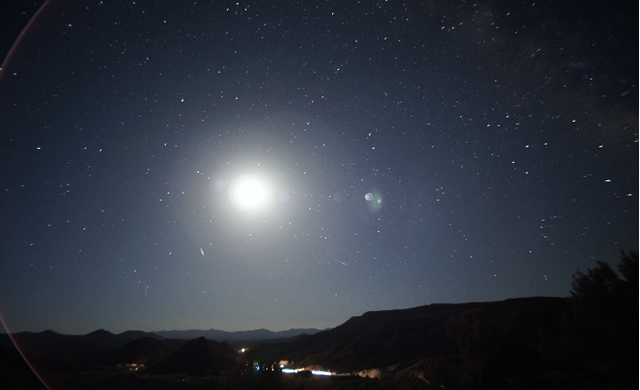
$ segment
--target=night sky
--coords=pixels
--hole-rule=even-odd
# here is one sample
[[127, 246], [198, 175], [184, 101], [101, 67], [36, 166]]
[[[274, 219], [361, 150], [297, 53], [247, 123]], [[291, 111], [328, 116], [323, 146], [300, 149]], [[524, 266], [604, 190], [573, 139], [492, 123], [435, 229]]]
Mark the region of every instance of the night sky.
[[598, 259], [617, 265], [620, 250], [638, 250], [638, 4], [620, 8], [593, 1], [432, 1], [48, 1], [20, 38], [19, 33], [42, 1], [13, 9], [2, 18], [17, 21], [0, 78], [0, 148], [1, 212], [0, 307], [7, 329], [84, 334], [100, 328], [117, 333], [126, 330], [210, 329], [235, 330], [333, 327], [365, 311], [535, 296], [569, 296], [573, 272], [593, 267]]

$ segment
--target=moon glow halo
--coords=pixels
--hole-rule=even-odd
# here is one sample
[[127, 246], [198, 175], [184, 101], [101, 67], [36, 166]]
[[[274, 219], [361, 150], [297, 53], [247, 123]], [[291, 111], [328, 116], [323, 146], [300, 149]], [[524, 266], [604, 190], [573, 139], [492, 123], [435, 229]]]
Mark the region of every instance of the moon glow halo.
[[247, 174], [239, 176], [232, 181], [229, 190], [229, 197], [232, 204], [240, 210], [250, 212], [264, 210], [269, 206], [271, 195], [271, 191], [267, 182], [256, 176]]

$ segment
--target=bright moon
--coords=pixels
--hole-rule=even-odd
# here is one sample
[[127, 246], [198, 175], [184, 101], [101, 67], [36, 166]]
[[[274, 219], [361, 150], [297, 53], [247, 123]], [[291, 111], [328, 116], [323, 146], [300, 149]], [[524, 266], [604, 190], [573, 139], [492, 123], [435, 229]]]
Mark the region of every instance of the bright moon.
[[263, 209], [267, 206], [269, 202], [270, 192], [268, 184], [263, 180], [257, 177], [250, 175], [245, 175], [235, 178], [231, 184], [229, 191], [229, 196], [232, 203], [235, 207], [243, 211], [251, 211]]

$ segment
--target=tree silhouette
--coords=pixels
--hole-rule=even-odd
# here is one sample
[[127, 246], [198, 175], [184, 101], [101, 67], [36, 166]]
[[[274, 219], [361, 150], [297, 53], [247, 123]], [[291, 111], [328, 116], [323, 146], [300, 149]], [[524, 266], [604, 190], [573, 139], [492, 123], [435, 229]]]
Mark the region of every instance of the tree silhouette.
[[638, 340], [638, 255], [635, 251], [630, 253], [621, 252], [621, 261], [617, 268], [618, 272], [614, 271], [610, 265], [602, 261], [598, 261], [596, 266], [585, 273], [578, 271], [574, 274], [571, 293], [573, 310], [573, 318], [569, 325], [571, 348], [579, 359], [579, 364], [583, 367], [585, 375], [590, 376], [593, 383], [606, 384], [615, 384], [615, 388], [638, 388], [638, 369], [637, 362]]
[[594, 321], [593, 325], [601, 325], [606, 328], [611, 327], [616, 328], [609, 330], [623, 331], [627, 337], [634, 333], [637, 338], [638, 324], [638, 296], [639, 292], [638, 281], [638, 254], [634, 252], [627, 254], [621, 251], [621, 260], [616, 273], [610, 265], [602, 261], [598, 261], [595, 268], [588, 270], [586, 274], [578, 271], [574, 274], [571, 293], [575, 313], [578, 319]]
[[602, 261], [598, 261], [596, 267], [587, 271], [586, 275], [579, 270], [573, 275], [573, 280], [571, 294], [578, 304], [584, 305], [592, 310], [607, 311], [607, 307], [613, 302], [623, 304], [631, 304], [634, 298], [637, 302], [638, 294], [638, 254], [634, 252], [627, 254], [621, 251], [621, 262], [618, 266], [619, 274], [613, 270], [610, 265]]

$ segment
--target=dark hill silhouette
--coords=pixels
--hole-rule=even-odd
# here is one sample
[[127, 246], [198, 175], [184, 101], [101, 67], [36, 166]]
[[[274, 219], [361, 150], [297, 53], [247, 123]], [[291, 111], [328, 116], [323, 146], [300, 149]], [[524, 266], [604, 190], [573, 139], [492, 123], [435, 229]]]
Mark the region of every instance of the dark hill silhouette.
[[115, 336], [116, 335], [106, 330], [101, 328], [101, 329], [96, 330], [87, 334], [87, 336], [97, 338], [110, 338]]
[[[29, 332], [20, 332], [13, 335], [14, 339], [28, 359], [38, 363], [44, 361], [50, 362], [55, 361], [69, 367], [86, 368], [98, 363], [105, 355], [114, 351], [137, 338], [144, 337], [161, 338], [156, 335], [138, 331], [128, 331], [117, 335], [101, 329], [85, 335], [65, 335], [49, 330], [37, 333]], [[14, 347], [8, 335], [3, 335], [0, 345], [5, 345], [9, 347]]]
[[143, 337], [130, 342], [123, 346], [117, 350], [110, 353], [102, 360], [102, 364], [110, 365], [127, 364], [136, 363], [138, 366], [142, 364], [148, 367], [154, 364], [165, 357], [176, 351], [188, 342], [185, 340], [162, 340], [152, 337]]
[[106, 348], [110, 350], [119, 348], [132, 341], [142, 338], [151, 338], [159, 340], [164, 338], [156, 334], [134, 330], [126, 331], [118, 334], [114, 334], [103, 329], [99, 329], [86, 335], [86, 337], [98, 342]]
[[92, 340], [100, 344], [106, 348], [116, 348], [122, 346], [126, 339], [103, 329], [100, 329], [87, 334], [85, 338]]
[[118, 336], [129, 341], [131, 341], [146, 337], [150, 337], [156, 339], [164, 339], [164, 337], [157, 335], [152, 332], [146, 332], [138, 330], [128, 330], [118, 334]]
[[148, 374], [159, 374], [163, 375], [176, 374], [185, 374], [196, 377], [211, 375], [216, 375], [222, 371], [231, 368], [235, 363], [235, 353], [229, 345], [225, 342], [210, 341], [203, 337], [200, 337], [188, 342], [175, 352], [162, 359], [145, 371]]
[[[507, 352], [510, 347], [523, 347], [526, 351], [528, 343], [535, 341], [541, 328], [549, 325], [551, 319], [569, 308], [564, 298], [523, 298], [496, 302], [453, 304], [435, 304], [408, 309], [368, 312], [361, 316], [353, 317], [338, 327], [312, 335], [301, 336], [289, 342], [255, 346], [250, 352], [256, 359], [265, 360], [287, 359], [296, 362], [297, 366], [318, 366], [341, 373], [356, 372], [369, 369], [400, 369], [429, 358], [448, 359], [461, 359], [461, 344], [478, 342], [482, 338]], [[474, 332], [482, 332], [474, 338]], [[519, 356], [527, 356], [519, 351]]]

